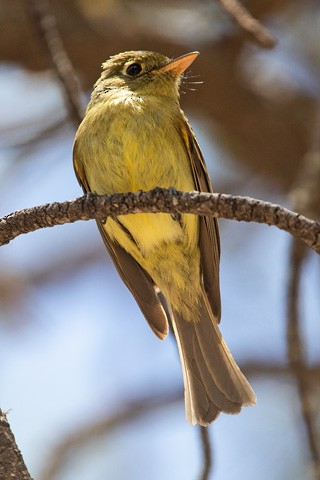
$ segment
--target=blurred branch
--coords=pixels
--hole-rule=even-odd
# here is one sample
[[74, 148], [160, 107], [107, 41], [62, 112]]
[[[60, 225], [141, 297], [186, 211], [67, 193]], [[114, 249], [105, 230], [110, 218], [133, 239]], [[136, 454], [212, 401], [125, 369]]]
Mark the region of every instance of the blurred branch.
[[256, 19], [250, 14], [248, 10], [239, 3], [238, 0], [219, 0], [224, 9], [233, 17], [240, 27], [241, 27], [247, 32], [262, 46], [266, 48], [273, 48], [276, 44], [276, 40], [274, 36]]
[[[290, 248], [289, 265], [289, 270], [287, 320], [287, 346], [289, 363], [296, 380], [300, 399], [301, 411], [307, 435], [313, 470], [312, 472], [314, 480], [320, 480], [320, 448], [319, 431], [316, 413], [313, 407], [314, 384], [307, 374], [305, 346], [301, 332], [299, 308], [300, 284], [303, 265], [307, 255], [306, 248], [299, 242], [292, 240]], [[296, 183], [291, 191], [290, 196], [293, 205], [305, 214], [316, 218], [320, 218], [320, 130], [319, 126], [320, 118], [320, 105], [315, 120], [313, 144], [310, 152], [305, 155], [301, 171], [298, 173]]]
[[0, 219], [0, 245], [6, 244], [21, 234], [31, 232], [42, 228], [74, 222], [79, 220], [104, 219], [109, 216], [122, 215], [134, 213], [191, 213], [199, 215], [208, 215], [241, 221], [262, 223], [275, 226], [302, 240], [316, 252], [320, 254], [320, 223], [307, 218], [278, 205], [247, 197], [235, 196], [215, 193], [179, 192], [174, 189], [156, 188], [147, 192], [127, 193], [101, 196], [91, 193], [74, 200], [61, 203], [57, 202], [27, 209], [12, 213]]
[[314, 480], [320, 480], [320, 451], [317, 443], [317, 423], [313, 413], [311, 399], [312, 391], [310, 379], [307, 374], [305, 360], [305, 353], [304, 346], [299, 319], [298, 303], [299, 295], [299, 286], [302, 268], [305, 257], [305, 247], [300, 243], [293, 240], [291, 244], [290, 259], [289, 257], [290, 267], [290, 271], [288, 293], [288, 309], [287, 332], [288, 356], [291, 369], [295, 377], [297, 382], [302, 414], [306, 430], [313, 466]]
[[76, 75], [71, 62], [64, 48], [62, 40], [57, 27], [56, 19], [52, 11], [48, 0], [29, 0], [31, 12], [41, 40], [47, 52], [54, 69], [59, 79], [65, 95], [66, 104], [70, 117], [76, 128], [82, 120], [84, 114], [84, 110], [81, 99], [82, 95], [77, 75]]
[[201, 426], [199, 427], [201, 438], [202, 447], [203, 455], [203, 469], [201, 473], [200, 480], [208, 480], [212, 466], [212, 458], [211, 445], [209, 433], [209, 429], [210, 428]]
[[[255, 361], [241, 362], [241, 369], [248, 377], [255, 376], [262, 376], [260, 375], [268, 376], [277, 377], [285, 375], [289, 375], [291, 372], [291, 368], [287, 365], [278, 363], [274, 363]], [[305, 370], [305, 374], [309, 377], [311, 381], [316, 381], [318, 384], [320, 380], [320, 364], [310, 366], [306, 366]]]
[[20, 451], [17, 446], [5, 413], [0, 409], [0, 480], [7, 480], [11, 479], [22, 480], [32, 480], [32, 479], [27, 469]]
[[[316, 46], [312, 56], [312, 48], [318, 44], [313, 38], [317, 31], [311, 21], [317, 17], [317, 7], [315, 2], [303, 2], [284, 0], [246, 0], [245, 6], [255, 17], [272, 19], [278, 31], [291, 32], [289, 43], [294, 46], [294, 39], [302, 34], [304, 51], [309, 51], [309, 59], [302, 62], [305, 75], [301, 76], [297, 67], [288, 75], [287, 69], [269, 68], [269, 63], [261, 59], [256, 66], [255, 53], [248, 50], [244, 35], [237, 35], [227, 22], [220, 22], [218, 17], [215, 24], [202, 29], [208, 16], [204, 1], [199, 9], [194, 1], [194, 20], [190, 32], [195, 43], [201, 42], [201, 56], [193, 69], [205, 82], [195, 94], [183, 96], [184, 110], [195, 117], [206, 119], [207, 131], [239, 164], [245, 164], [246, 168], [288, 190], [310, 143], [310, 123], [316, 111], [317, 89], [307, 87], [310, 71], [316, 76]], [[99, 76], [101, 64], [109, 55], [129, 49], [138, 50], [142, 48], [168, 54], [183, 54], [190, 45], [190, 35], [185, 36], [173, 35], [172, 29], [162, 28], [163, 16], [155, 14], [149, 9], [136, 8], [136, 1], [126, 2], [126, 8], [130, 7], [130, 12], [126, 15], [117, 6], [118, 2], [89, 2], [73, 0], [55, 0], [51, 2], [66, 50], [76, 70], [81, 76], [81, 83], [85, 89], [90, 88]], [[25, 0], [0, 0], [0, 29], [3, 33], [0, 45], [0, 56], [2, 60], [40, 71], [48, 67], [48, 57], [27, 12]], [[184, 7], [192, 10], [192, 2], [178, 2], [174, 10], [179, 24], [179, 9], [184, 19]], [[290, 56], [286, 55], [282, 60], [284, 66], [291, 64]], [[223, 33], [217, 37], [211, 31], [221, 27]], [[292, 18], [304, 19], [299, 29]], [[253, 72], [245, 74], [247, 65], [255, 66]], [[171, 20], [172, 12], [168, 8], [168, 15]], [[158, 3], [145, 1], [149, 5]], [[260, 76], [253, 82], [255, 75]]]
[[[119, 411], [114, 413], [113, 415], [107, 414], [95, 420], [76, 431], [69, 434], [58, 443], [45, 463], [45, 467], [38, 479], [45, 480], [54, 480], [63, 466], [65, 461], [70, 458], [71, 454], [88, 442], [101, 436], [110, 434], [115, 429], [120, 428], [146, 414], [178, 402], [183, 402], [183, 391], [181, 389], [162, 397], [158, 395], [145, 397], [130, 403]], [[268, 363], [263, 362], [259, 363], [251, 362], [242, 363], [241, 368], [246, 374], [253, 375], [270, 375], [274, 376], [287, 375], [290, 371], [287, 365]], [[206, 465], [202, 473], [201, 480], [207, 480], [211, 464], [211, 452], [208, 435], [208, 427], [201, 428], [201, 434], [202, 444]], [[308, 374], [313, 381], [317, 381], [320, 375], [320, 365], [316, 365], [307, 369]]]
[[178, 402], [183, 402], [183, 391], [180, 389], [161, 397], [159, 394], [142, 398], [125, 406], [119, 411], [114, 413], [113, 415], [107, 414], [67, 436], [58, 444], [45, 464], [45, 468], [39, 478], [42, 480], [53, 480], [72, 451], [91, 440], [95, 439], [99, 436], [110, 434], [113, 429], [122, 427], [128, 423], [135, 420], [149, 412], [152, 412]]

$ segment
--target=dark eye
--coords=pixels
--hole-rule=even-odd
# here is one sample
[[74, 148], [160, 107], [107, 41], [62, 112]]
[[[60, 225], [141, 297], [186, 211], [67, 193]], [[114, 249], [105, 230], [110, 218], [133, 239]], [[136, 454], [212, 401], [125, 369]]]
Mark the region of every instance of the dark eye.
[[142, 68], [140, 64], [138, 63], [133, 63], [129, 65], [126, 70], [126, 74], [130, 76], [135, 76], [139, 74], [142, 70]]

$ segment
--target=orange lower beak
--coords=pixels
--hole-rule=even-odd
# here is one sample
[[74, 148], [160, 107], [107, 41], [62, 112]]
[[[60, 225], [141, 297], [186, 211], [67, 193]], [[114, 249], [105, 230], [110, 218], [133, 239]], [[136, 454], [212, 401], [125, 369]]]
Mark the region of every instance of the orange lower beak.
[[178, 75], [181, 75], [193, 62], [197, 57], [200, 53], [196, 51], [184, 55], [172, 60], [168, 63], [159, 69], [158, 68], [157, 72], [162, 73], [170, 71], [172, 71]]

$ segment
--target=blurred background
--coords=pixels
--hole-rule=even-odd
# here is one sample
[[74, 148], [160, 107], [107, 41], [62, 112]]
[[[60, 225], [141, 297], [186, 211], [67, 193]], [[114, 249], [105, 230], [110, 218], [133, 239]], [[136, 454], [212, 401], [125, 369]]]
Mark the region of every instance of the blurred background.
[[[32, 476], [38, 480], [159, 479], [193, 480], [199, 477], [203, 460], [198, 427], [190, 427], [185, 419], [180, 365], [172, 337], [161, 343], [152, 333], [128, 291], [120, 280], [104, 248], [94, 221], [56, 227], [21, 236], [0, 250], [0, 408], [9, 410], [8, 419]], [[121, 51], [138, 49], [158, 51], [172, 58], [197, 49], [201, 54], [181, 88], [181, 103], [195, 131], [217, 191], [254, 197], [284, 205], [313, 217], [319, 217], [320, 193], [319, 127], [320, 67], [320, 1], [248, 0], [245, 5], [279, 40], [273, 49], [265, 49], [239, 27], [218, 1], [56, 0], [50, 6], [59, 31], [65, 49], [80, 80], [84, 94], [80, 101], [85, 106], [103, 61]], [[211, 429], [214, 480], [315, 479], [320, 477], [313, 469], [319, 459], [320, 429], [320, 334], [319, 257], [274, 227], [221, 220], [221, 279], [223, 315], [221, 329], [232, 352], [253, 386], [258, 398], [257, 407], [246, 408], [237, 416], [221, 415]], [[82, 194], [72, 169], [72, 149], [76, 121], [71, 122], [64, 91], [53, 66], [34, 9], [49, 5], [41, 0], [0, 0], [0, 99], [0, 178], [1, 216], [13, 211], [49, 202], [72, 199]]]

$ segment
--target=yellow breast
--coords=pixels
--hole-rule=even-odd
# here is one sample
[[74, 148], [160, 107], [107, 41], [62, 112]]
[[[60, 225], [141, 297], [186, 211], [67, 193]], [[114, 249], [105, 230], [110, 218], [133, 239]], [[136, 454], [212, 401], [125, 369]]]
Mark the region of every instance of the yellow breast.
[[[102, 107], [100, 102], [98, 107], [93, 106], [87, 113], [77, 135], [78, 151], [82, 151], [82, 160], [91, 191], [101, 194], [142, 190], [149, 190], [157, 186], [165, 188], [171, 187], [188, 192], [195, 188], [185, 145], [175, 125], [175, 117], [180, 114], [178, 106], [175, 112], [161, 99], [151, 103], [131, 95], [126, 97], [114, 104], [109, 101]], [[188, 244], [196, 242], [197, 220], [195, 216], [183, 216], [183, 227], [168, 214], [138, 214], [120, 217], [120, 221], [131, 234], [139, 248], [142, 255], [154, 248], [161, 242], [175, 242], [183, 238]], [[115, 239], [132, 254], [136, 247], [117, 223], [109, 219], [106, 226], [109, 235]]]

